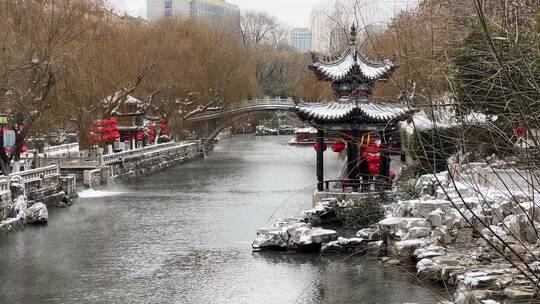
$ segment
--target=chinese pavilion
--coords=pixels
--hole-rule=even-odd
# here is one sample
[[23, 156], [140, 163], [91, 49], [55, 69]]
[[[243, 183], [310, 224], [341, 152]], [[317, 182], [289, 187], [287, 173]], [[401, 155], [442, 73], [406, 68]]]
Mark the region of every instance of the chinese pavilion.
[[[318, 191], [330, 190], [328, 185], [332, 182], [337, 183], [345, 190], [351, 190], [356, 192], [360, 189], [364, 192], [375, 190], [382, 190], [391, 188], [390, 165], [390, 154], [400, 146], [397, 128], [397, 123], [410, 117], [416, 111], [396, 102], [385, 102], [372, 98], [373, 91], [377, 82], [388, 80], [398, 66], [393, 59], [377, 61], [369, 59], [359, 48], [357, 44], [357, 31], [354, 24], [351, 31], [349, 46], [339, 58], [320, 60], [313, 55], [313, 62], [309, 67], [315, 74], [320, 81], [329, 81], [337, 99], [323, 103], [303, 103], [298, 105], [297, 109], [299, 118], [315, 127], [318, 131], [316, 148], [317, 154], [317, 167]], [[342, 151], [345, 141], [347, 158], [346, 171], [342, 180], [324, 181], [324, 175], [323, 154], [326, 149], [325, 138], [337, 139], [333, 146], [338, 146]]]

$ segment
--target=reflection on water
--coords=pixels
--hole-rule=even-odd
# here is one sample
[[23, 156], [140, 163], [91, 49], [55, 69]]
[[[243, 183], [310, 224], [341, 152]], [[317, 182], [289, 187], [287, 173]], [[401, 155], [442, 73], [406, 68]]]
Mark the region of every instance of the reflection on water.
[[[310, 207], [311, 195], [315, 185], [315, 154], [312, 147], [291, 147], [287, 145], [287, 137], [258, 138], [246, 136], [223, 141], [208, 158], [159, 173], [101, 193], [89, 193], [68, 210], [52, 210], [48, 226], [31, 228], [0, 236], [0, 303], [270, 303], [433, 303], [424, 290], [411, 285], [406, 273], [398, 270], [383, 270], [377, 260], [338, 255], [321, 257], [291, 253], [252, 253], [250, 247], [257, 228], [272, 223], [277, 217], [290, 216]], [[329, 178], [339, 170], [339, 160], [331, 153], [326, 153]]]

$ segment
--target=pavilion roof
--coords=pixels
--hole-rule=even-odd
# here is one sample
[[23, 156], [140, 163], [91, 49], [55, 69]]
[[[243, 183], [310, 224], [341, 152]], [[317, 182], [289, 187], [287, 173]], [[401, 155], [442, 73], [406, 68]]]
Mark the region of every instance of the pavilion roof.
[[370, 81], [383, 80], [389, 78], [398, 67], [394, 58], [383, 60], [373, 60], [368, 58], [359, 48], [357, 44], [357, 35], [356, 28], [354, 25], [352, 28], [349, 46], [341, 56], [336, 58], [320, 60], [314, 56], [314, 62], [309, 66], [316, 74], [320, 80], [337, 81], [350, 76], [358, 76]]
[[332, 123], [336, 124], [343, 123], [378, 124], [394, 121], [401, 121], [406, 119], [416, 112], [402, 104], [377, 101], [369, 99], [364, 99], [356, 102], [347, 100], [341, 100], [325, 103], [304, 103], [297, 106], [298, 115], [302, 120], [321, 124], [328, 123]]

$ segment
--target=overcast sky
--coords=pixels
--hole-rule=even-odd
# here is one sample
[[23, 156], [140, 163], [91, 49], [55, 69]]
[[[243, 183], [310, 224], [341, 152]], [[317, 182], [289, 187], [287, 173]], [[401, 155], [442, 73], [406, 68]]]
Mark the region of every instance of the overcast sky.
[[[251, 10], [264, 11], [275, 16], [281, 21], [291, 27], [309, 27], [309, 22], [312, 9], [320, 3], [329, 1], [327, 0], [228, 0], [228, 2], [233, 3], [240, 6], [241, 10]], [[121, 11], [125, 11], [134, 16], [139, 16], [146, 17], [146, 6], [147, 0], [109, 0], [115, 8]], [[415, 0], [375, 0], [371, 3], [381, 9], [377, 11], [385, 20], [395, 9], [393, 6], [397, 3], [409, 2]]]

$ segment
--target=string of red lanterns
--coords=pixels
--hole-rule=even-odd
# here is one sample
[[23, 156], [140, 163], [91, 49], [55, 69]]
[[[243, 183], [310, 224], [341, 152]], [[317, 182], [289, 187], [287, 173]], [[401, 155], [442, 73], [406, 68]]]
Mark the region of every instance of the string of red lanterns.
[[98, 144], [102, 142], [108, 143], [117, 140], [120, 136], [118, 129], [117, 118], [113, 116], [113, 117], [109, 119], [97, 120], [93, 122], [90, 131], [90, 140]]
[[[367, 160], [369, 173], [374, 175], [379, 173], [379, 168], [381, 157], [379, 154], [381, 150], [381, 146], [377, 144], [375, 138], [370, 137], [368, 133], [367, 141], [368, 145], [363, 151], [362, 156]], [[336, 153], [342, 153], [346, 148], [346, 143], [342, 140], [338, 140], [333, 143], [332, 147], [332, 151]], [[319, 146], [317, 142], [314, 146], [314, 150], [318, 151]], [[323, 152], [327, 150], [327, 145], [326, 142], [323, 146]], [[361, 142], [364, 142], [365, 137], [364, 135]]]

